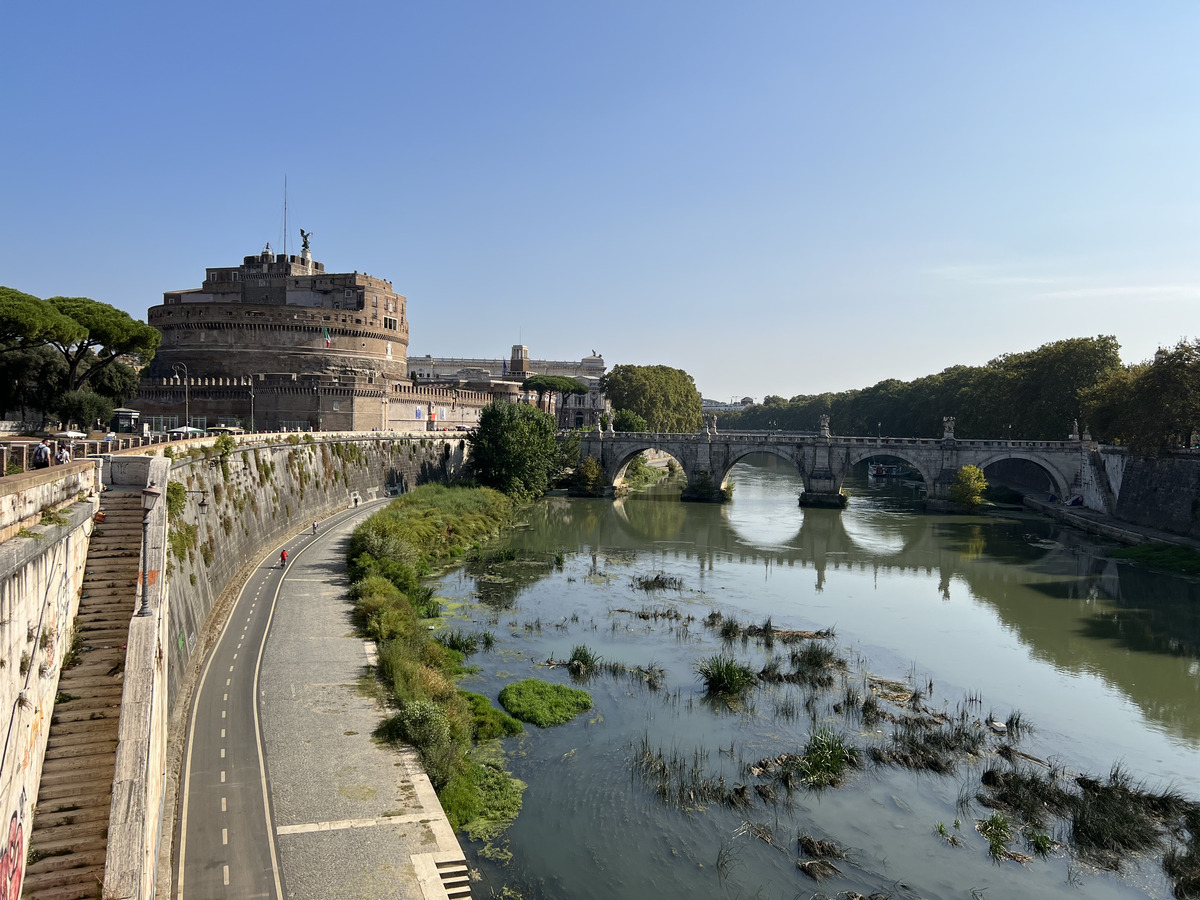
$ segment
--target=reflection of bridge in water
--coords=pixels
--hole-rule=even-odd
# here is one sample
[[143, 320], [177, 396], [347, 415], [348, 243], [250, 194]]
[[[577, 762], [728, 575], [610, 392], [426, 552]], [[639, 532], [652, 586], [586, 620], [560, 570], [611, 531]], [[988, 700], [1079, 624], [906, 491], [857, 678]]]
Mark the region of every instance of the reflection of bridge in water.
[[840, 578], [903, 573], [934, 578], [944, 600], [985, 604], [1035, 657], [1064, 672], [1093, 672], [1133, 701], [1150, 721], [1159, 722], [1192, 743], [1200, 742], [1200, 708], [1194, 701], [1200, 675], [1194, 674], [1200, 654], [1200, 585], [1115, 562], [1098, 554], [1087, 536], [1033, 518], [1011, 521], [896, 514], [860, 507], [846, 513], [823, 509], [796, 509], [784, 494], [779, 500], [796, 516], [796, 531], [779, 540], [756, 542], [739, 532], [729, 507], [701, 507], [638, 494], [613, 502], [551, 498], [542, 503], [556, 542], [567, 550], [608, 557], [607, 567], [619, 567], [636, 553], [649, 551], [669, 560], [685, 560], [703, 574], [730, 562], [812, 570], [814, 590], [836, 592]]
[[913, 468], [931, 498], [948, 499], [954, 478], [963, 466], [974, 465], [982, 469], [1004, 461], [1021, 460], [1041, 468], [1060, 497], [1080, 493], [1089, 507], [1107, 512], [1114, 509], [1121, 482], [1110, 478], [1100, 447], [1085, 439], [1062, 441], [956, 440], [951, 419], [947, 419], [945, 435], [939, 439], [832, 436], [825, 418], [820, 433], [755, 432], [719, 433], [712, 429], [694, 434], [588, 432], [581, 441], [581, 457], [596, 457], [610, 486], [620, 485], [629, 462], [645, 450], [656, 450], [677, 459], [688, 479], [686, 494], [700, 496], [726, 484], [730, 470], [748, 455], [765, 453], [782, 459], [793, 465], [805, 484], [804, 496], [815, 505], [837, 505], [843, 482], [854, 465], [881, 456], [897, 458]]

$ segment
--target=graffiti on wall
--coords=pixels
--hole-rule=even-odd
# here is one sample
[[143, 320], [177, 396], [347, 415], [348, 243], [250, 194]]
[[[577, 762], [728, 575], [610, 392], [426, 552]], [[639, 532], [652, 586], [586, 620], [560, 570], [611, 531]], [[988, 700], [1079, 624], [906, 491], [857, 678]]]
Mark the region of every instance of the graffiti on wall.
[[17, 810], [13, 812], [10, 821], [7, 840], [0, 848], [0, 900], [19, 900], [25, 860], [24, 845], [24, 822], [27, 794], [22, 790]]

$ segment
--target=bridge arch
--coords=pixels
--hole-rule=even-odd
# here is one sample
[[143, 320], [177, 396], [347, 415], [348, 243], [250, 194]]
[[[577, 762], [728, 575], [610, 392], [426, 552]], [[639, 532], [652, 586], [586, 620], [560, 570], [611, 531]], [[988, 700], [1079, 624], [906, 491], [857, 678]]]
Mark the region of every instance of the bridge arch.
[[874, 457], [885, 456], [893, 457], [901, 460], [916, 470], [920, 475], [925, 485], [927, 496], [934, 496], [934, 485], [939, 473], [935, 471], [925, 462], [915, 455], [907, 455], [902, 447], [886, 447], [863, 448], [851, 450], [848, 455], [848, 465], [852, 466]]
[[1045, 455], [1027, 452], [1017, 449], [1006, 450], [982, 456], [980, 460], [974, 463], [981, 471], [991, 465], [1009, 460], [1021, 460], [1031, 463], [1050, 477], [1057, 495], [1065, 499], [1071, 492], [1072, 479], [1058, 468]]
[[633, 459], [646, 451], [652, 451], [664, 453], [686, 470], [683, 461], [668, 449], [663, 449], [654, 441], [637, 441], [622, 447], [620, 452], [613, 455], [605, 469], [605, 476], [609, 487], [618, 487], [623, 480], [629, 465]]
[[729, 474], [738, 463], [750, 456], [757, 455], [767, 455], [774, 456], [787, 462], [795, 469], [802, 482], [804, 478], [803, 468], [792, 447], [786, 444], [764, 442], [761, 446], [750, 446], [728, 454], [721, 462], [721, 469], [718, 480], [717, 473], [713, 473], [713, 483], [723, 489], [727, 486]]

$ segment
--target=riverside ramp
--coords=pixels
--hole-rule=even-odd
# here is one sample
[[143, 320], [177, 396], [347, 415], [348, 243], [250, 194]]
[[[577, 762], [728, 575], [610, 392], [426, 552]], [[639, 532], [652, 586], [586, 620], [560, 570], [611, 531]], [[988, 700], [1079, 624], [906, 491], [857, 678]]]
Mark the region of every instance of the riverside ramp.
[[[375, 742], [371, 736], [384, 713], [361, 679], [373, 676], [373, 646], [355, 635], [346, 594], [344, 555], [350, 531], [377, 506], [372, 504], [328, 520], [316, 535], [301, 534], [286, 542], [290, 562], [285, 573], [273, 565], [279, 550], [275, 547], [248, 580], [217, 643], [198, 694], [183, 787], [188, 802], [182, 820], [175, 898], [226, 896], [238, 875], [236, 842], [245, 843], [228, 817], [238, 805], [271, 815], [268, 830], [276, 879], [267, 878], [264, 896], [417, 900], [470, 897], [469, 880], [463, 853], [414, 751], [399, 752]], [[239, 720], [233, 681], [244, 667], [251, 695], [242, 702], [256, 707], [250, 745], [235, 750], [233, 730]], [[229, 716], [199, 713], [211, 704], [229, 705]]]

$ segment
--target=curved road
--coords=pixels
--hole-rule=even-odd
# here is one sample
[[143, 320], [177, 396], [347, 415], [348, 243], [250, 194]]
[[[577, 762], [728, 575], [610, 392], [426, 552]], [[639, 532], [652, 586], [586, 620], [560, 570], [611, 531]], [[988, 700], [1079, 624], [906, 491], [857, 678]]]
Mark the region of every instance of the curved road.
[[[414, 757], [374, 745], [369, 736], [380, 716], [377, 704], [357, 688], [368, 661], [369, 645], [353, 635], [345, 593], [344, 543], [353, 527], [381, 504], [372, 502], [324, 520], [317, 535], [305, 532], [276, 547], [247, 580], [204, 667], [194, 697], [181, 784], [174, 897], [180, 900], [223, 898], [355, 897], [422, 897], [414, 865], [418, 856], [461, 857], [460, 849]], [[278, 568], [278, 550], [288, 548], [288, 570]]]

